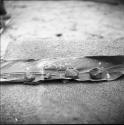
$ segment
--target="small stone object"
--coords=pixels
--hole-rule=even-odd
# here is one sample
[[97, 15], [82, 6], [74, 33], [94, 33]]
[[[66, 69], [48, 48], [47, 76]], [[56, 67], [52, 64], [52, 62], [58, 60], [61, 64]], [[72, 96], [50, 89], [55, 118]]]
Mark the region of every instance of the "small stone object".
[[93, 69], [89, 72], [91, 78], [97, 80], [105, 78], [106, 74], [107, 73], [102, 70], [98, 68], [95, 68]]
[[65, 72], [65, 77], [68, 77], [73, 79], [77, 79], [79, 74], [79, 73], [76, 69], [70, 68], [68, 68]]

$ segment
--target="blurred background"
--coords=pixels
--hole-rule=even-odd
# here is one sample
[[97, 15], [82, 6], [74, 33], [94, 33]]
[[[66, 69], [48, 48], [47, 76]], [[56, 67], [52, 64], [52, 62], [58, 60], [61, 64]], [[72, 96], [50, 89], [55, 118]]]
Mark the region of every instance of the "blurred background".
[[124, 48], [123, 50], [124, 42], [123, 43], [124, 37], [123, 35], [124, 31], [124, 9], [122, 0], [77, 0], [61, 1], [63, 0], [55, 1], [40, 0], [36, 1], [31, 0], [25, 1], [17, 0], [15, 1], [5, 1], [5, 5], [7, 13], [11, 15], [11, 22], [6, 29], [4, 33], [1, 38], [1, 56], [5, 54], [5, 58], [9, 59], [20, 58], [37, 58], [56, 57], [75, 56], [98, 55], [115, 55], [124, 54]]
[[[89, 56], [100, 56], [124, 55], [124, 4], [123, 0], [53, 0], [55, 1], [47, 0], [12, 0], [4, 1], [7, 14], [11, 14], [10, 23], [6, 26], [5, 30], [1, 35], [0, 45], [1, 56], [5, 59], [38, 59], [60, 57]], [[90, 84], [73, 82], [67, 84], [63, 84], [59, 82], [45, 83], [36, 86], [15, 84], [0, 85], [1, 89], [0, 90], [1, 97], [0, 101], [1, 111], [0, 110], [1, 123], [15, 123], [13, 124], [22, 123], [20, 124], [31, 123], [64, 123], [96, 123], [124, 123], [124, 80], [122, 79], [116, 81]]]

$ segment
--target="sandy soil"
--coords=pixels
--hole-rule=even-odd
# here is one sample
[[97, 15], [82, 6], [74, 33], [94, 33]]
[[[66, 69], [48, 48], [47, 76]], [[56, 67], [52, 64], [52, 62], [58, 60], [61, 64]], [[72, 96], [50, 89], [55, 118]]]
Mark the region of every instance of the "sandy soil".
[[[4, 50], [10, 42], [6, 53], [5, 58], [37, 58], [61, 56], [77, 56], [82, 55], [80, 56], [93, 55], [113, 55], [124, 54], [124, 48], [123, 50], [124, 42], [124, 35], [123, 37], [124, 29], [124, 9], [123, 5], [114, 6], [112, 5], [103, 4], [91, 2], [71, 1], [54, 1], [45, 2], [47, 1], [37, 2], [25, 2], [27, 1], [11, 2], [11, 1], [5, 4], [9, 13], [12, 14], [12, 22], [10, 27], [7, 32], [5, 32], [1, 39], [2, 45], [2, 56], [5, 52]], [[60, 35], [59, 37], [56, 35]]]
[[[47, 1], [37, 2], [33, 1], [31, 2], [21, 1], [17, 2], [7, 1], [6, 6], [8, 11], [12, 16], [12, 20], [11, 24], [1, 37], [1, 55], [6, 59], [42, 58], [51, 57], [85, 56], [88, 55], [124, 55], [124, 6], [122, 5], [115, 6], [113, 5], [103, 4], [91, 2], [71, 1], [62, 1], [60, 2], [54, 1], [45, 2]], [[33, 86], [23, 85], [1, 85], [1, 98], [0, 102], [1, 106], [1, 110], [0, 115], [2, 123], [124, 123], [124, 111], [123, 107], [124, 103], [124, 80], [122, 79], [117, 81], [111, 82], [106, 82], [99, 84], [85, 84], [73, 82], [67, 84], [63, 84], [59, 82], [46, 83], [42, 85]]]

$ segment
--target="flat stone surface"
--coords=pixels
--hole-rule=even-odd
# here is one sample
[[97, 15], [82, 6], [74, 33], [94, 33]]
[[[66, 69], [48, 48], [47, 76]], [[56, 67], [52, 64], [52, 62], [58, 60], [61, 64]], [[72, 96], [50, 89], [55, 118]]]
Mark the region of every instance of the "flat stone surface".
[[[123, 5], [116, 6], [91, 2], [73, 1], [63, 1], [59, 2], [55, 1], [30, 2], [18, 1], [20, 2], [12, 1], [8, 1], [6, 4], [7, 9], [10, 14], [12, 14], [12, 20], [11, 24], [1, 37], [1, 55], [3, 55], [5, 59], [44, 58], [49, 57], [59, 57], [97, 55], [124, 55], [124, 9]], [[47, 82], [43, 82], [42, 84], [34, 86], [30, 85], [12, 84], [0, 85], [0, 91], [1, 97], [0, 101], [1, 111], [0, 110], [1, 123], [73, 123], [124, 123], [124, 78], [119, 80], [110, 82], [94, 83], [93, 84], [86, 82], [82, 83], [72, 82], [64, 84], [64, 83], [55, 81], [46, 83]]]

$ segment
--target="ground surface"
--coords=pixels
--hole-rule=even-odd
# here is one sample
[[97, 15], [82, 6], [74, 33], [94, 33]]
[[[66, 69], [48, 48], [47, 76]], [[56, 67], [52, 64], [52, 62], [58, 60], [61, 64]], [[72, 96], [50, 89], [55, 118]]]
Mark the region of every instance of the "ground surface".
[[[124, 55], [124, 6], [122, 5], [115, 6], [113, 5], [103, 4], [91, 2], [71, 1], [63, 1], [59, 2], [55, 1], [43, 2], [29, 2], [24, 1], [14, 2], [9, 1], [6, 4], [7, 9], [10, 14], [12, 14], [12, 19], [11, 26], [7, 30], [1, 37], [1, 55], [6, 59], [42, 58], [51, 57], [59, 57], [97, 55]], [[59, 82], [46, 83], [42, 85], [33, 86], [25, 85], [1, 85], [1, 113], [0, 111], [1, 122], [12, 123], [124, 123], [124, 79], [112, 82], [106, 82], [99, 84], [86, 84], [78, 83], [74, 82], [66, 84]]]

